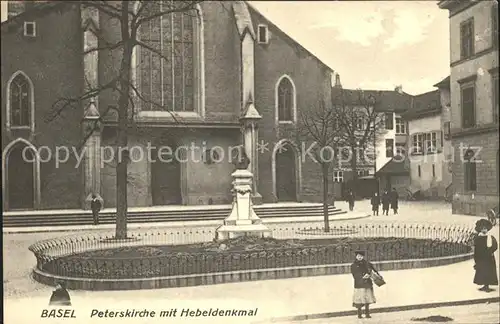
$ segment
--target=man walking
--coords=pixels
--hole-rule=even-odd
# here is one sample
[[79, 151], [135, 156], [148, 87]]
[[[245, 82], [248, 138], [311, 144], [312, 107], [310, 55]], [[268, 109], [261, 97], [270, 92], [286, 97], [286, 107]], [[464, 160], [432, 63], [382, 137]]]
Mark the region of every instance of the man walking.
[[91, 207], [92, 212], [93, 216], [94, 225], [99, 225], [99, 213], [102, 207], [102, 205], [100, 201], [95, 194], [92, 194]]
[[346, 199], [349, 205], [349, 210], [352, 211], [353, 211], [355, 202], [355, 196], [352, 190], [350, 188], [347, 194], [347, 198]]
[[394, 213], [394, 215], [398, 214], [398, 203], [399, 197], [398, 193], [395, 188], [393, 188], [391, 194], [391, 208], [393, 209]]
[[380, 196], [379, 198], [378, 192], [375, 192], [371, 199], [372, 210], [373, 212], [373, 216], [378, 216], [379, 214]]
[[385, 190], [382, 196], [382, 203], [383, 215], [388, 215], [390, 203], [391, 198], [389, 193], [388, 190]]

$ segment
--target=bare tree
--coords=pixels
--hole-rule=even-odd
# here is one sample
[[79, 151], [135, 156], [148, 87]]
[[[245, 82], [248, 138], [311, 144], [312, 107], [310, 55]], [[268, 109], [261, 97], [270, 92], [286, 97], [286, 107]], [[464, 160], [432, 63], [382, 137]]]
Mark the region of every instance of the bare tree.
[[341, 137], [336, 122], [338, 115], [338, 111], [328, 107], [324, 102], [320, 102], [318, 106], [305, 111], [300, 112], [300, 119], [297, 127], [297, 131], [296, 135], [299, 142], [311, 144], [308, 146], [314, 157], [314, 162], [320, 165], [322, 176], [322, 192], [323, 196], [322, 201], [323, 205], [324, 227], [325, 232], [330, 232], [328, 207], [329, 199], [329, 188], [330, 170], [339, 148]]
[[[384, 115], [378, 108], [380, 101], [380, 96], [376, 93], [369, 91], [366, 92], [360, 89], [355, 90], [351, 90], [339, 88], [332, 89], [332, 104], [337, 118], [335, 122], [338, 126], [339, 141], [342, 147], [342, 161], [347, 161], [352, 171], [353, 175], [352, 179], [355, 183], [358, 177], [357, 169], [360, 161], [367, 162], [375, 157], [375, 150], [376, 143], [383, 131], [384, 127]], [[373, 149], [373, 152], [368, 151]]]
[[[7, 23], [11, 26], [21, 26], [28, 17], [35, 19], [56, 12], [63, 13], [78, 6], [82, 8], [90, 8], [98, 11], [99, 15], [117, 24], [120, 35], [113, 41], [106, 39], [103, 34], [95, 32], [100, 44], [96, 47], [86, 50], [83, 54], [105, 51], [119, 51], [119, 68], [115, 75], [108, 77], [109, 81], [93, 86], [87, 83], [84, 92], [76, 98], [60, 98], [56, 100], [49, 115], [45, 118], [50, 121], [60, 118], [63, 112], [68, 109], [80, 108], [82, 103], [93, 98], [106, 91], [118, 93], [116, 106], [111, 106], [100, 112], [101, 117], [106, 117], [112, 111], [117, 120], [117, 132], [116, 147], [124, 149], [125, 159], [119, 159], [116, 168], [116, 199], [117, 209], [115, 239], [123, 239], [127, 237], [127, 216], [128, 204], [127, 193], [128, 171], [127, 149], [129, 130], [134, 127], [134, 101], [139, 100], [152, 105], [159, 110], [168, 111], [170, 107], [165, 106], [142, 94], [139, 88], [133, 82], [131, 76], [134, 48], [139, 47], [158, 56], [163, 60], [170, 60], [170, 57], [165, 57], [161, 51], [140, 40], [138, 36], [141, 28], [150, 22], [173, 13], [181, 13], [188, 14], [192, 13], [200, 1], [161, 1], [162, 6], [157, 6], [157, 1], [45, 1], [27, 6], [25, 11], [17, 16], [12, 17]], [[83, 137], [81, 148], [98, 126], [99, 121], [95, 121], [93, 129], [87, 130]], [[175, 122], [182, 122], [172, 114]]]

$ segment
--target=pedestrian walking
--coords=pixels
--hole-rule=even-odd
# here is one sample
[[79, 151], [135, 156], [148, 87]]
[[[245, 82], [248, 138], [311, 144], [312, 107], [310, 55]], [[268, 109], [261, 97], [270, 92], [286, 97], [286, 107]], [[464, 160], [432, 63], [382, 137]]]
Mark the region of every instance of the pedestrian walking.
[[378, 194], [378, 192], [375, 192], [371, 199], [371, 202], [373, 214], [375, 217], [375, 215], [378, 216], [379, 214], [380, 197]]
[[350, 189], [347, 194], [347, 195], [346, 199], [349, 205], [349, 210], [352, 211], [353, 211], [355, 202], [355, 196], [352, 190]]
[[373, 283], [371, 277], [372, 272], [379, 273], [374, 267], [373, 264], [365, 260], [365, 251], [355, 251], [355, 260], [351, 267], [351, 272], [354, 279], [353, 307], [357, 308], [357, 312], [358, 318], [362, 318], [362, 309], [365, 308], [365, 318], [371, 318], [369, 305], [377, 302], [374, 294]]
[[388, 215], [390, 204], [390, 199], [391, 201], [390, 195], [388, 191], [389, 190], [385, 190], [381, 198], [382, 202], [383, 215]]
[[395, 188], [392, 188], [391, 197], [391, 209], [393, 209], [394, 215], [398, 214], [398, 203], [399, 197], [398, 193]]
[[99, 213], [102, 207], [101, 201], [99, 200], [95, 194], [92, 194], [91, 207], [92, 212], [93, 216], [94, 225], [98, 225], [99, 223]]
[[474, 259], [475, 263], [474, 268], [475, 270], [474, 283], [482, 286], [479, 290], [486, 292], [490, 292], [493, 290], [488, 286], [493, 285], [498, 285], [498, 279], [496, 267], [496, 263], [494, 254], [498, 247], [498, 244], [494, 236], [488, 233], [493, 227], [492, 223], [486, 219], [481, 219], [476, 222], [475, 230], [478, 233], [474, 240]]
[[49, 301], [49, 306], [71, 306], [71, 302], [69, 293], [66, 289], [65, 284], [61, 282], [56, 285], [56, 288], [52, 293], [51, 297]]

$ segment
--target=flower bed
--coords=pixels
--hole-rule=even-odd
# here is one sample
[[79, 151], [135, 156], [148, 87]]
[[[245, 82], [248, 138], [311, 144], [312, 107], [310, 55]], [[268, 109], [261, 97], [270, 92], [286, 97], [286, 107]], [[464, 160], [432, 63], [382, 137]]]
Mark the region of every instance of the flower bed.
[[82, 252], [55, 258], [41, 265], [41, 270], [54, 275], [77, 278], [114, 279], [147, 278], [247, 270], [350, 263], [354, 258], [354, 250], [365, 250], [370, 261], [379, 261], [421, 259], [450, 256], [468, 253], [472, 250], [467, 244], [426, 239], [404, 238], [360, 238], [346, 237], [299, 240], [285, 240], [245, 237], [221, 242], [212, 242], [184, 245], [129, 246]]

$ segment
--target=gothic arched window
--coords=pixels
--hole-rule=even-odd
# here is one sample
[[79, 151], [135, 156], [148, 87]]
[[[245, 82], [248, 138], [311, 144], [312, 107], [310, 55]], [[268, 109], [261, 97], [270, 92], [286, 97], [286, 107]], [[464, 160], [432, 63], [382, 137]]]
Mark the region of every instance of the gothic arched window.
[[277, 89], [277, 101], [278, 119], [281, 123], [281, 121], [293, 121], [294, 107], [295, 104], [294, 99], [295, 101], [294, 87], [291, 80], [287, 77], [283, 77], [279, 82]]
[[10, 127], [29, 127], [31, 123], [31, 111], [33, 103], [33, 94], [32, 83], [25, 74], [20, 72], [12, 80], [9, 86], [8, 92], [9, 100], [10, 122]]
[[[192, 112], [197, 109], [196, 99], [201, 87], [196, 84], [200, 77], [198, 63], [202, 59], [199, 52], [200, 44], [200, 21], [198, 11], [194, 9], [189, 11], [175, 12], [163, 15], [144, 23], [139, 30], [139, 39], [145, 45], [140, 47], [140, 51], [138, 63], [138, 83], [142, 97], [141, 110], [148, 111], [161, 111]], [[185, 2], [164, 1], [145, 2], [142, 16], [146, 17], [173, 9], [178, 5], [185, 6]]]

